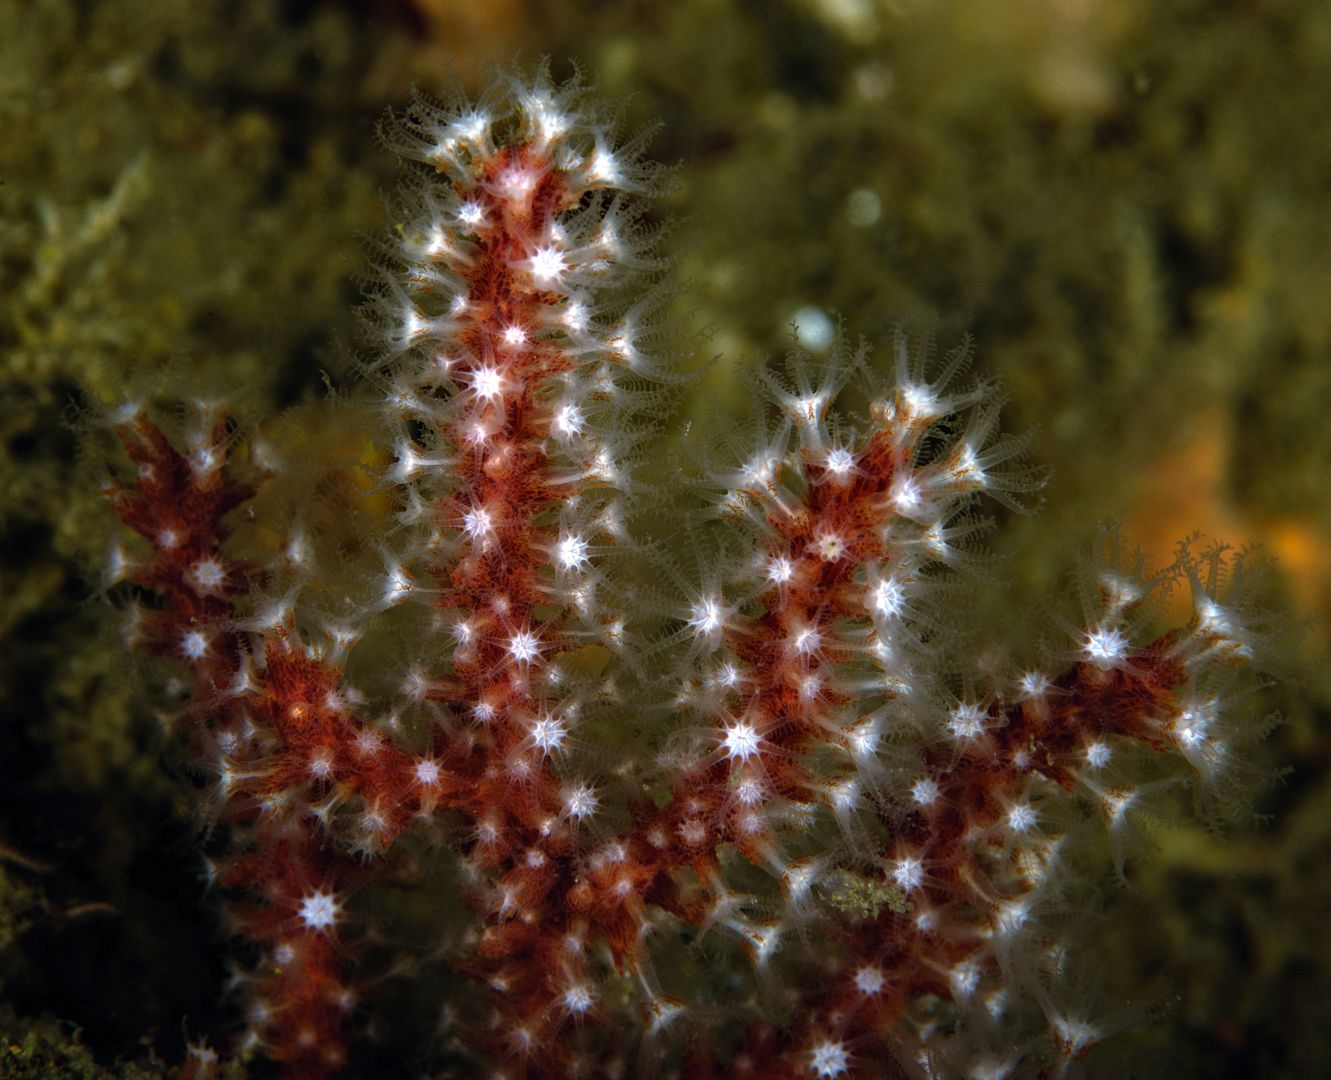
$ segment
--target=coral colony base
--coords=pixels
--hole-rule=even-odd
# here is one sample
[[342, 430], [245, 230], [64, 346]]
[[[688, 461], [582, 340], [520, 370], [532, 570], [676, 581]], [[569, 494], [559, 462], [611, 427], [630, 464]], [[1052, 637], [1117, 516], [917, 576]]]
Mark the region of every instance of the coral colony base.
[[[982, 499], [1013, 506], [1041, 480], [1021, 463], [1021, 442], [997, 434], [996, 389], [965, 377], [966, 349], [936, 361], [901, 338], [887, 352], [885, 381], [842, 344], [823, 362], [800, 355], [753, 381], [764, 409], [740, 455], [709, 459], [689, 492], [652, 492], [634, 470], [676, 375], [662, 355], [660, 262], [641, 214], [661, 175], [590, 109], [577, 85], [554, 86], [545, 73], [506, 76], [478, 105], [417, 102], [383, 126], [386, 143], [417, 167], [400, 200], [367, 306], [382, 349], [364, 371], [377, 396], [374, 416], [299, 442], [236, 426], [216, 401], [195, 401], [179, 416], [131, 403], [113, 421], [136, 473], [107, 487], [112, 510], [129, 531], [113, 542], [107, 582], [127, 602], [129, 643], [187, 673], [172, 718], [201, 781], [216, 883], [235, 934], [244, 1031], [232, 1052], [307, 1078], [358, 1069], [357, 1031], [374, 1009], [370, 923], [376, 887], [401, 850], [453, 867], [453, 892], [435, 901], [435, 934], [455, 992], [430, 1006], [440, 1018], [435, 1060], [450, 1076], [1061, 1076], [1126, 1018], [1097, 1004], [1072, 943], [1088, 878], [1077, 866], [1108, 837], [1120, 868], [1137, 819], [1176, 778], [1223, 797], [1234, 778], [1239, 703], [1264, 640], [1242, 558], [1192, 545], [1152, 576], [1110, 531], [1082, 572], [1081, 619], [1011, 671], [966, 628]], [[1191, 598], [1178, 627], [1160, 633], [1158, 597], [1175, 584]], [[853, 379], [870, 401], [862, 420], [837, 409]], [[211, 1072], [218, 1055], [198, 1045], [189, 1068]], [[635, 525], [654, 512], [657, 542], [644, 544]], [[659, 535], [690, 501], [689, 529]]]

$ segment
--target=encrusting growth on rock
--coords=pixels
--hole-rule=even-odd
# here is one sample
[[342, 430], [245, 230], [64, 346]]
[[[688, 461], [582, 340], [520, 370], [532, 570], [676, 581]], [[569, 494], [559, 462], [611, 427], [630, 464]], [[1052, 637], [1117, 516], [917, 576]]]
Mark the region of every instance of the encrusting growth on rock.
[[[661, 263], [642, 215], [661, 174], [593, 112], [577, 84], [555, 86], [545, 71], [504, 77], [482, 101], [441, 106], [419, 99], [384, 124], [383, 140], [416, 168], [396, 203], [365, 308], [382, 350], [364, 371], [377, 400], [376, 447], [358, 466], [379, 507], [344, 510], [358, 545], [326, 543], [310, 526], [342, 488], [316, 484], [266, 533], [244, 518], [283, 477], [318, 468], [235, 429], [218, 404], [194, 402], [182, 424], [127, 406], [113, 420], [136, 474], [108, 486], [112, 511], [141, 541], [114, 541], [107, 581], [132, 583], [128, 641], [189, 672], [176, 717], [227, 851], [212, 864], [242, 947], [245, 1032], [237, 1052], [272, 1059], [293, 1077], [355, 1070], [354, 1020], [371, 1005], [359, 904], [407, 834], [441, 820], [471, 911], [438, 913], [453, 963], [474, 989], [440, 1006], [453, 1025], [440, 1055], [452, 1067], [499, 1076], [635, 1075], [681, 1067], [690, 1076], [1060, 1076], [1112, 1027], [1063, 993], [1069, 951], [1053, 922], [1079, 873], [1068, 856], [1098, 816], [1119, 860], [1134, 817], [1186, 765], [1206, 790], [1226, 790], [1243, 715], [1232, 706], [1265, 642], [1242, 558], [1187, 544], [1173, 567], [1149, 578], [1111, 531], [1085, 573], [1081, 623], [1061, 628], [1042, 668], [976, 676], [962, 629], [983, 499], [1016, 509], [1043, 479], [1022, 462], [1023, 441], [997, 434], [997, 391], [967, 377], [968, 347], [937, 361], [898, 337], [885, 381], [842, 342], [823, 362], [800, 355], [752, 382], [761, 415], [755, 438], [731, 460], [709, 459], [694, 487], [690, 528], [657, 546], [694, 552], [691, 573], [635, 540], [635, 512], [651, 495], [633, 471], [676, 375], [663, 351]], [[1180, 581], [1193, 591], [1185, 624], [1162, 634], [1149, 616], [1151, 598]], [[651, 642], [640, 580], [648, 573], [683, 585]], [[657, 725], [626, 765], [614, 733], [646, 719]], [[868, 396], [867, 416], [855, 421], [840, 406], [853, 379]], [[715, 971], [697, 971], [699, 948], [716, 951]]]

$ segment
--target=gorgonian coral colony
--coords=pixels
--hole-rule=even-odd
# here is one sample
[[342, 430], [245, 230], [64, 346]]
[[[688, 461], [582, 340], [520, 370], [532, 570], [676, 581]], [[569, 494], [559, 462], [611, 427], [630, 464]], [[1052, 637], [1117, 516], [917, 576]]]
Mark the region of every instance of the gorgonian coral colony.
[[[653, 499], [633, 469], [674, 375], [660, 347], [660, 264], [641, 213], [660, 176], [589, 107], [577, 85], [554, 86], [545, 72], [505, 78], [477, 105], [416, 102], [384, 126], [387, 143], [416, 166], [367, 304], [384, 349], [365, 371], [378, 403], [372, 420], [347, 408], [357, 483], [292, 482], [323, 467], [316, 452], [253, 432], [242, 440], [217, 403], [196, 401], [174, 427], [146, 405], [127, 405], [114, 419], [137, 474], [108, 488], [115, 515], [142, 539], [116, 538], [107, 579], [135, 584], [130, 641], [189, 670], [177, 717], [228, 849], [210, 864], [242, 943], [245, 1030], [236, 1052], [271, 1059], [295, 1076], [355, 1069], [347, 1041], [371, 988], [356, 962], [372, 876], [406, 837], [441, 822], [470, 912], [440, 901], [439, 934], [469, 990], [439, 1007], [448, 1034], [437, 1054], [456, 1074], [583, 1076], [679, 1071], [692, 1076], [1062, 1075], [1108, 1032], [1066, 950], [1078, 852], [1107, 831], [1119, 858], [1136, 814], [1182, 770], [1216, 792], [1232, 777], [1237, 697], [1261, 641], [1241, 558], [1185, 547], [1169, 569], [1149, 577], [1110, 533], [1085, 572], [1080, 622], [1056, 627], [1039, 664], [1008, 670], [964, 633], [980, 500], [1013, 504], [1040, 481], [1020, 460], [1021, 442], [997, 435], [995, 388], [965, 379], [966, 349], [937, 361], [897, 340], [883, 380], [843, 345], [821, 363], [801, 355], [753, 381], [763, 410], [738, 459], [707, 463], [690, 491], [708, 490], [688, 529], [648, 547], [634, 540], [635, 511]], [[673, 609], [645, 640], [644, 578], [679, 581]], [[1191, 591], [1182, 626], [1159, 634], [1149, 601], [1175, 582]], [[837, 404], [852, 378], [867, 392], [867, 417], [853, 421]]]

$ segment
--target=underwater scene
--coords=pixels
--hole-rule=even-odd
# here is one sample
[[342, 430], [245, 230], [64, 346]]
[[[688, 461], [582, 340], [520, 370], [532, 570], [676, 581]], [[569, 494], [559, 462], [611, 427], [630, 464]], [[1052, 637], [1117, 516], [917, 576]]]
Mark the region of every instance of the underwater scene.
[[0, 0], [0, 1077], [1309, 1077], [1331, 1071], [1331, 450], [1331, 7], [1316, 0], [172, 0]]

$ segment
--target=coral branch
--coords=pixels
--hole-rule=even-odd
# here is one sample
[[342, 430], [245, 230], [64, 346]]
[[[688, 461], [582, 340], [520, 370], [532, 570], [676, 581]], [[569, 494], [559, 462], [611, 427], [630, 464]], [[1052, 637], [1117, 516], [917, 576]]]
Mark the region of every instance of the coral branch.
[[[1081, 606], [1033, 668], [1008, 670], [973, 617], [978, 507], [989, 498], [1017, 512], [1044, 478], [1023, 462], [1024, 441], [998, 434], [996, 389], [964, 379], [969, 345], [938, 361], [896, 339], [887, 380], [841, 341], [821, 364], [799, 354], [751, 383], [760, 426], [739, 461], [705, 464], [706, 504], [687, 513], [697, 566], [691, 575], [635, 542], [630, 511], [648, 493], [631, 468], [672, 376], [659, 351], [659, 263], [643, 215], [660, 173], [587, 107], [577, 84], [554, 86], [545, 70], [506, 77], [478, 104], [417, 101], [382, 127], [383, 141], [417, 166], [396, 205], [365, 307], [378, 347], [363, 373], [379, 395], [369, 450], [339, 445], [352, 481], [321, 483], [318, 440], [284, 455], [237, 436], [221, 408], [198, 402], [175, 438], [137, 409], [117, 420], [137, 480], [108, 487], [111, 509], [148, 546], [114, 543], [107, 577], [139, 591], [128, 634], [133, 645], [186, 666], [190, 681], [178, 712], [212, 819], [230, 839], [214, 867], [248, 960], [245, 1053], [264, 1055], [298, 1077], [335, 1074], [355, 1059], [343, 1032], [371, 985], [359, 964], [371, 888], [417, 823], [440, 836], [473, 916], [442, 910], [430, 954], [440, 940], [470, 988], [444, 1005], [450, 1065], [511, 1076], [623, 1075], [684, 1066], [693, 1076], [1059, 1076], [1113, 1028], [1069, 992], [1068, 898], [1087, 887], [1082, 858], [1105, 835], [1120, 874], [1135, 822], [1189, 772], [1202, 789], [1225, 792], [1243, 722], [1235, 703], [1266, 641], [1242, 558], [1185, 544], [1175, 565], [1151, 577], [1111, 531], [1080, 579]], [[683, 584], [651, 647], [640, 642], [646, 611], [622, 566]], [[1153, 602], [1178, 583], [1191, 592], [1185, 625], [1166, 629]], [[617, 733], [663, 715], [646, 742], [623, 750]], [[854, 379], [871, 404], [859, 420], [842, 407]], [[232, 535], [242, 506], [250, 536]]]

